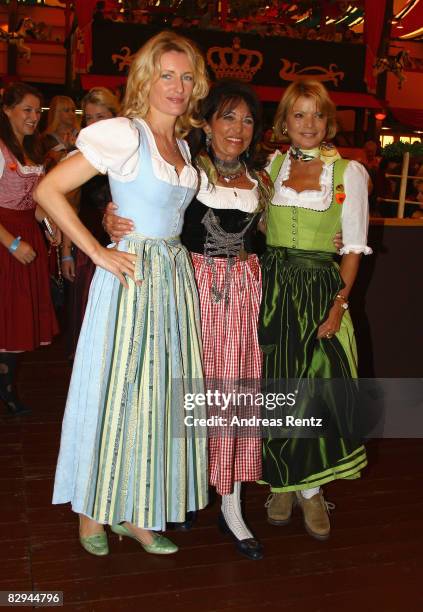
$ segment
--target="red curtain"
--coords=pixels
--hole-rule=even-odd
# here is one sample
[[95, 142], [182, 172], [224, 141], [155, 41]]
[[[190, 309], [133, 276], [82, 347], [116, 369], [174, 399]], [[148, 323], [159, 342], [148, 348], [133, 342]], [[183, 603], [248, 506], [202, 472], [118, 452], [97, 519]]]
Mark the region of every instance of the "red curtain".
[[97, 0], [76, 0], [75, 5], [75, 10], [78, 26], [73, 36], [72, 47], [73, 65], [72, 69], [73, 75], [74, 79], [76, 74], [87, 73], [92, 63], [92, 44], [91, 23]]
[[90, 23], [92, 19], [93, 14], [97, 1], [98, 0], [75, 0], [75, 11], [78, 23], [78, 26], [82, 29]]
[[365, 0], [364, 40], [366, 46], [365, 79], [367, 85], [368, 91], [374, 93], [376, 89], [376, 79], [373, 73], [379, 45], [380, 44], [384, 21], [386, 4], [386, 0]]

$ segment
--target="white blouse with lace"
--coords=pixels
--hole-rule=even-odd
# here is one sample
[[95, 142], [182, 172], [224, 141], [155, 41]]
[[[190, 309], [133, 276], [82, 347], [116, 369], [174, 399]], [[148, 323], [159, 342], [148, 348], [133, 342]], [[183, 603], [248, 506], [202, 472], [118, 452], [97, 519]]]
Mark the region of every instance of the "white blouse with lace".
[[[368, 174], [363, 165], [355, 161], [349, 161], [344, 173], [344, 187], [346, 196], [342, 206], [341, 218], [342, 226], [342, 239], [344, 244], [339, 254], [358, 253], [371, 254], [372, 250], [367, 244], [367, 236], [369, 216], [368, 207]], [[329, 208], [333, 199], [333, 180], [334, 164], [324, 164], [319, 180], [320, 190], [306, 190], [298, 192], [291, 188], [284, 185], [290, 175], [291, 161], [290, 156], [286, 154], [275, 183], [275, 193], [271, 204], [278, 206], [292, 206], [322, 212]], [[281, 152], [277, 151], [272, 156], [267, 167], [269, 173], [274, 158]]]
[[[16, 159], [18, 166], [19, 170], [21, 174], [35, 174], [42, 175], [44, 172], [44, 165], [23, 165]], [[0, 179], [3, 175], [5, 164], [5, 159], [3, 154], [0, 149]]]
[[252, 189], [227, 187], [222, 185], [210, 185], [206, 173], [202, 169], [200, 172], [200, 186], [199, 191], [196, 197], [203, 204], [211, 208], [216, 209], [239, 210], [248, 213], [252, 213], [256, 211], [258, 205], [259, 199], [258, 182], [247, 173], [247, 177], [254, 185]]
[[186, 163], [179, 176], [174, 166], [165, 160], [160, 154], [152, 132], [147, 122], [141, 119], [130, 120], [124, 117], [118, 117], [97, 122], [82, 130], [77, 138], [76, 145], [93, 167], [103, 174], [108, 174], [120, 182], [128, 182], [134, 180], [138, 173], [139, 163], [139, 155], [140, 133], [134, 122], [139, 121], [143, 127], [148, 140], [154, 174], [159, 179], [171, 184], [195, 189], [198, 182], [198, 176], [196, 170], [191, 164], [189, 148], [184, 140], [178, 139], [177, 143], [183, 158]]

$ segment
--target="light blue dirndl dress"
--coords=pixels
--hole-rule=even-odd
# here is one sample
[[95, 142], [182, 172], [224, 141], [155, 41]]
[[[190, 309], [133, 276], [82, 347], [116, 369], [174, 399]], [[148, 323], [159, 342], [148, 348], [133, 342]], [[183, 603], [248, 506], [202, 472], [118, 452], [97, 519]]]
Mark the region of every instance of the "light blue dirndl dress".
[[[184, 212], [195, 192], [195, 178], [191, 178], [184, 187], [175, 177], [174, 185], [157, 176], [152, 161], [170, 166], [160, 157], [151, 132], [145, 122], [136, 120], [129, 124], [139, 140], [137, 169], [130, 180], [118, 180], [108, 172], [113, 200], [119, 205], [119, 215], [133, 219], [136, 230], [119, 243], [119, 249], [136, 254], [136, 277], [143, 281], [139, 288], [129, 279], [129, 289], [125, 289], [114, 275], [98, 267], [91, 285], [88, 303], [76, 353], [64, 419], [54, 490], [53, 503], [71, 502], [73, 510], [104, 524], [127, 521], [147, 529], [165, 529], [167, 521], [184, 521], [186, 512], [203, 508], [208, 502], [207, 443], [204, 431], [184, 425], [184, 393], [202, 390], [202, 362], [200, 320], [196, 283], [188, 253], [179, 240]], [[125, 123], [128, 131], [128, 119], [119, 118], [101, 122], [83, 130], [77, 145], [91, 163], [104, 171], [96, 160], [98, 142], [107, 137], [108, 123], [111, 131]], [[205, 408], [197, 407], [195, 417], [205, 418]], [[185, 143], [180, 141], [179, 145], [187, 161], [189, 157]], [[94, 146], [86, 146], [92, 133]], [[192, 166], [184, 168], [189, 176]]]

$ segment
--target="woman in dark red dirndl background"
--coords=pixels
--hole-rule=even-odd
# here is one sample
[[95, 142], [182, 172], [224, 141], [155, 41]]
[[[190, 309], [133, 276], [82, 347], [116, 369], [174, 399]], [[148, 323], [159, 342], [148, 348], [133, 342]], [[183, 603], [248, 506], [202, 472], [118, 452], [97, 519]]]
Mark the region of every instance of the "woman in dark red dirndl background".
[[[41, 150], [37, 149], [37, 138], [35, 134], [41, 111], [41, 96], [34, 88], [22, 83], [10, 85], [4, 92], [0, 114], [0, 398], [6, 406], [10, 415], [26, 414], [30, 410], [19, 401], [13, 387], [19, 353], [33, 350], [39, 346], [50, 343], [58, 328], [50, 294], [50, 284], [45, 239], [38, 223], [46, 216], [33, 200], [32, 193], [43, 173]], [[56, 230], [56, 241], [60, 234]]]

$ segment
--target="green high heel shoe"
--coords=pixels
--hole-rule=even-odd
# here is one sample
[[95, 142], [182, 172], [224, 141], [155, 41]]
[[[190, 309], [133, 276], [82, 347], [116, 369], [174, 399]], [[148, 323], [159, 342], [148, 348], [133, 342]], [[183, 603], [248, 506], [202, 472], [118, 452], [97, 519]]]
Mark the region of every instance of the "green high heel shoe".
[[164, 555], [176, 553], [178, 551], [178, 547], [174, 543], [164, 536], [153, 531], [153, 540], [152, 544], [145, 544], [136, 537], [128, 528], [121, 524], [117, 524], [115, 525], [111, 525], [111, 530], [119, 536], [119, 540], [122, 540], [123, 536], [129, 537], [137, 541], [147, 553], [154, 554]]
[[109, 550], [107, 536], [105, 531], [102, 533], [96, 534], [89, 536], [84, 537], [80, 536], [79, 539], [81, 546], [89, 553], [96, 556], [104, 556], [109, 554]]
[[96, 556], [104, 556], [109, 554], [109, 550], [108, 543], [107, 534], [105, 531], [95, 534], [88, 536], [83, 537], [80, 533], [81, 529], [81, 518], [79, 515], [79, 540], [82, 547], [89, 553]]

